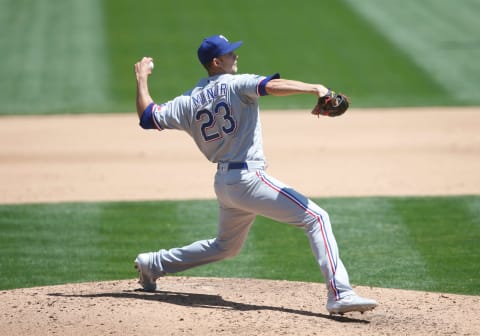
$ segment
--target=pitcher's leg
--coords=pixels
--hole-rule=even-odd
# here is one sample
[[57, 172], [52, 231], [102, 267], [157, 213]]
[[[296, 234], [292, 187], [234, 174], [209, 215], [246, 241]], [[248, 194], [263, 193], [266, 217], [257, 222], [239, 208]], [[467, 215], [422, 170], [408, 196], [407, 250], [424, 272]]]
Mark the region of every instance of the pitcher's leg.
[[350, 295], [353, 291], [349, 282], [349, 277], [346, 269], [342, 261], [339, 256], [339, 252], [336, 240], [332, 230], [330, 220], [327, 212], [308, 199], [308, 206], [306, 211], [308, 214], [305, 218], [305, 222], [304, 229], [308, 237], [312, 251], [319, 265], [327, 284], [329, 296], [337, 300], [342, 297]]
[[268, 175], [263, 171], [258, 171], [256, 174], [257, 183], [253, 189], [254, 194], [252, 198], [254, 201], [244, 201], [243, 205], [253, 211], [281, 222], [292, 224], [304, 228], [309, 240], [312, 250], [326, 282], [329, 293], [329, 295], [337, 299], [353, 293], [349, 280], [347, 272], [340, 258], [336, 240], [332, 231], [330, 220], [328, 214], [316, 204], [301, 194], [290, 188], [276, 179]]
[[163, 249], [155, 253], [153, 259], [154, 266], [158, 271], [158, 276], [170, 273], [176, 273], [198, 266], [228, 258], [235, 256], [241, 249], [248, 234], [250, 228], [256, 216], [249, 212], [237, 209], [226, 208], [220, 205], [219, 210], [219, 220], [217, 237], [213, 239], [197, 241], [187, 246], [169, 249], [170, 250]]

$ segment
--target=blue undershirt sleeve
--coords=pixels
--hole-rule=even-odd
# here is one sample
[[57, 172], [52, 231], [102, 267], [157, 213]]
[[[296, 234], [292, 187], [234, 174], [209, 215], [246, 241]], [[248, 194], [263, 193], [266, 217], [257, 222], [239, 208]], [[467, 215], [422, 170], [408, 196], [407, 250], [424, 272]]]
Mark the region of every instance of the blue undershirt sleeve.
[[280, 78], [280, 74], [278, 73], [276, 73], [272, 75], [264, 78], [259, 84], [258, 87], [258, 92], [260, 96], [264, 96], [268, 95], [267, 91], [266, 90], [266, 84], [271, 80]]
[[140, 119], [140, 126], [144, 129], [154, 129], [156, 128], [153, 120], [153, 115], [152, 113], [154, 104], [152, 101], [147, 107], [144, 111]]

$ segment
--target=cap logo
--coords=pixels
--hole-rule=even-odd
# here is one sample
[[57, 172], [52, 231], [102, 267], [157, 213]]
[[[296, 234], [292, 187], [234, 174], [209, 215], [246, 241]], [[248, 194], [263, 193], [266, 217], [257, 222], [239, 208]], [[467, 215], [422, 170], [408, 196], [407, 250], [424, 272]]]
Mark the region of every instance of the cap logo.
[[229, 42], [227, 38], [225, 36], [221, 35], [219, 35], [219, 39], [220, 38], [226, 41], [227, 42]]

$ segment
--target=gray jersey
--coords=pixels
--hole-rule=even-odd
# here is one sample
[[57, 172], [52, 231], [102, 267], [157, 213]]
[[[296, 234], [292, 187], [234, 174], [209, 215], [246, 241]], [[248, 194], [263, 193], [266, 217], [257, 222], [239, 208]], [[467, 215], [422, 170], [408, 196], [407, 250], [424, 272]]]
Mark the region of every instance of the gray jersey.
[[223, 162], [264, 161], [261, 125], [259, 115], [258, 99], [261, 94], [259, 88], [263, 80], [268, 77], [246, 74], [239, 75], [223, 74], [200, 80], [194, 88], [183, 95], [161, 105], [153, 105], [153, 121], [159, 129], [176, 129], [186, 131], [194, 140], [200, 150], [209, 161], [216, 162]]

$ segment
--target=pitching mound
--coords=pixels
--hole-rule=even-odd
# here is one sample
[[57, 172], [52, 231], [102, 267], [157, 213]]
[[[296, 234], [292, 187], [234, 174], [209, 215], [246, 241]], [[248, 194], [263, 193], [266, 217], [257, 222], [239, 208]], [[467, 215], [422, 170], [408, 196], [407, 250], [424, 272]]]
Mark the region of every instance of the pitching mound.
[[136, 280], [95, 283], [86, 283], [13, 290], [0, 292], [2, 306], [0, 334], [5, 335], [234, 335], [428, 335], [475, 335], [480, 329], [480, 297], [361, 287], [354, 287], [358, 294], [378, 299], [380, 304], [374, 311], [363, 313], [348, 313], [343, 316], [329, 316], [325, 308], [326, 289], [323, 284], [313, 283], [261, 280], [176, 277], [166, 277], [159, 280], [160, 290], [154, 293], [141, 292]]

